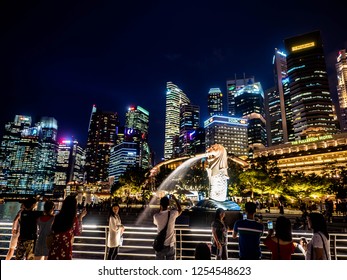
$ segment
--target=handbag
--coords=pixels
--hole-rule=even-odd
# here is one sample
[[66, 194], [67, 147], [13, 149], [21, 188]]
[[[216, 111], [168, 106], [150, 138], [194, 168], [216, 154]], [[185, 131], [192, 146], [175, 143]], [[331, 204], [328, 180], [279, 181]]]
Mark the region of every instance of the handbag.
[[168, 213], [168, 219], [166, 225], [157, 235], [154, 240], [152, 245], [154, 250], [157, 252], [162, 251], [164, 247], [165, 237], [166, 239], [166, 233], [170, 216], [170, 210]]

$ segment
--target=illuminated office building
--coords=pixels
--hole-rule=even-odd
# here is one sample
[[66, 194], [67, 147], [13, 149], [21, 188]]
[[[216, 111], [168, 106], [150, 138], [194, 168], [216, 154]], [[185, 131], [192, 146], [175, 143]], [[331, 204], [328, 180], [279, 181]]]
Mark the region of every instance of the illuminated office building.
[[139, 158], [138, 149], [138, 144], [133, 142], [123, 142], [111, 148], [110, 157], [110, 161], [108, 173], [109, 173], [109, 181], [111, 185], [114, 183], [119, 181], [120, 176], [124, 174], [128, 167], [136, 167], [139, 161], [138, 156]]
[[14, 157], [13, 159], [14, 154], [15, 144], [20, 141], [21, 137], [21, 133], [24, 129], [28, 129], [31, 125], [33, 119], [29, 116], [20, 115], [16, 115], [13, 122], [10, 122], [5, 125], [5, 129], [0, 148], [0, 185], [2, 190], [6, 191], [7, 179], [11, 166], [12, 161], [13, 163]]
[[38, 123], [31, 127], [32, 118], [28, 116], [16, 115], [14, 122], [10, 123], [5, 126], [5, 134], [2, 143], [1, 156], [6, 159], [2, 163], [4, 176], [2, 178], [3, 191], [8, 194], [45, 194], [52, 193], [53, 189], [54, 175], [56, 166], [57, 150], [57, 146], [56, 139], [58, 127], [57, 122], [53, 117], [42, 117]]
[[54, 179], [56, 164], [58, 149], [57, 137], [58, 127], [57, 120], [52, 117], [42, 117], [38, 125], [41, 133], [40, 137], [41, 145], [41, 158], [39, 162], [38, 167], [36, 181], [37, 188], [42, 192], [47, 193], [52, 193], [53, 189]]
[[264, 104], [264, 93], [260, 83], [249, 84], [241, 89], [234, 95], [235, 97], [236, 111], [235, 109], [236, 116], [242, 118], [247, 119], [248, 127], [248, 145], [250, 149], [250, 156], [253, 150], [267, 146], [266, 127], [265, 115]]
[[274, 72], [274, 78], [275, 85], [273, 88], [266, 90], [265, 96], [266, 126], [267, 135], [268, 141], [269, 146], [288, 142], [288, 134], [286, 114], [285, 105], [285, 90], [283, 85], [283, 81], [287, 76], [286, 55], [282, 52], [276, 49], [275, 54], [273, 58]]
[[179, 144], [176, 151], [175, 148], [175, 156], [182, 156], [196, 153], [196, 148], [193, 144], [196, 134], [195, 135], [196, 130], [200, 127], [200, 107], [196, 105], [182, 105], [180, 111], [180, 127]]
[[41, 192], [38, 186], [37, 178], [39, 166], [41, 158], [41, 149], [42, 145], [40, 139], [40, 127], [31, 127], [21, 131], [21, 137], [19, 141], [15, 143], [13, 152], [11, 157], [12, 157], [11, 167], [8, 173], [7, 180], [7, 188], [6, 193], [11, 194], [25, 195], [29, 195], [40, 194]]
[[204, 122], [205, 134], [205, 140], [206, 148], [208, 148], [215, 144], [220, 144], [224, 146], [229, 156], [230, 155], [234, 155], [240, 157], [247, 157], [248, 153], [247, 120], [242, 118], [236, 118], [216, 115], [211, 117]]
[[284, 41], [285, 48], [287, 56], [287, 71], [290, 94], [291, 109], [292, 117], [291, 115], [295, 139], [296, 140], [304, 139], [308, 137], [336, 133], [336, 121], [334, 120], [333, 107], [329, 86], [323, 47], [319, 30], [309, 33], [286, 39]]
[[148, 131], [149, 127], [149, 112], [140, 106], [133, 106], [129, 108], [127, 113], [126, 114], [126, 120], [125, 127], [135, 129], [141, 132], [144, 135], [141, 137], [147, 138]]
[[137, 143], [138, 147], [138, 166], [144, 169], [147, 169], [151, 167], [151, 154], [150, 149], [148, 143], [149, 116], [149, 112], [140, 106], [130, 107], [126, 114], [125, 129], [124, 133], [125, 137], [125, 141], [130, 142], [128, 141]]
[[60, 197], [64, 196], [64, 190], [69, 182], [80, 183], [81, 185], [84, 181], [85, 152], [79, 144], [77, 140], [71, 140], [65, 139], [59, 142], [57, 159], [55, 176], [54, 185], [54, 190], [55, 196]]
[[337, 59], [336, 67], [337, 75], [337, 90], [339, 102], [340, 112], [340, 126], [341, 132], [347, 132], [347, 65], [346, 50], [345, 49], [341, 50], [340, 49]]
[[211, 88], [208, 93], [208, 112], [209, 116], [219, 115], [223, 115], [223, 95], [220, 89], [218, 88]]
[[165, 129], [164, 156], [165, 160], [172, 158], [174, 155], [174, 139], [179, 137], [180, 129], [180, 109], [182, 105], [186, 105], [190, 104], [190, 100], [182, 90], [176, 85], [171, 82], [167, 82], [166, 101]]
[[94, 105], [93, 106], [88, 130], [88, 134], [86, 150], [86, 162], [85, 166], [86, 180], [87, 183], [104, 182], [108, 182], [108, 168], [110, 156], [110, 149], [114, 146], [115, 142], [116, 134], [116, 128], [118, 125], [118, 117], [117, 113], [111, 112], [104, 112], [100, 110]]
[[236, 75], [235, 74], [235, 79], [228, 79], [226, 83], [227, 91], [227, 115], [233, 117], [234, 117], [236, 113], [235, 112], [236, 107], [235, 102], [235, 94], [244, 87], [248, 84], [254, 84], [255, 82], [254, 77], [247, 77], [245, 76], [241, 79], [237, 79]]

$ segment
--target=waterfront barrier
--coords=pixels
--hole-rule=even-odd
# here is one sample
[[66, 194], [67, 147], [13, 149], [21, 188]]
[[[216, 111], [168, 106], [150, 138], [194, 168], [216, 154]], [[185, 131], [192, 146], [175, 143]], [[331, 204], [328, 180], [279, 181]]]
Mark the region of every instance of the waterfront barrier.
[[[156, 234], [156, 227], [126, 226], [123, 238], [123, 244], [120, 248], [118, 258], [121, 260], [155, 260], [155, 253], [152, 247], [152, 243]], [[73, 247], [73, 259], [84, 260], [101, 260], [105, 259], [107, 249], [105, 245], [108, 230], [108, 226], [84, 224], [82, 234], [75, 237]], [[178, 260], [185, 260], [194, 259], [195, 246], [200, 242], [211, 243], [212, 232], [210, 228], [194, 228], [186, 226], [176, 226], [176, 255]], [[347, 260], [347, 233], [330, 233], [330, 238], [331, 256], [333, 260]], [[0, 222], [0, 259], [5, 259], [9, 245], [11, 234], [12, 223], [6, 222]], [[238, 259], [238, 241], [229, 235], [228, 240], [228, 259]], [[297, 243], [302, 236], [310, 240], [312, 233], [307, 231], [293, 231], [293, 240]], [[268, 249], [262, 244], [262, 249], [263, 259], [271, 259], [271, 255]], [[298, 250], [292, 257], [292, 259], [303, 260], [304, 256]], [[267, 235], [265, 231], [262, 240]]]

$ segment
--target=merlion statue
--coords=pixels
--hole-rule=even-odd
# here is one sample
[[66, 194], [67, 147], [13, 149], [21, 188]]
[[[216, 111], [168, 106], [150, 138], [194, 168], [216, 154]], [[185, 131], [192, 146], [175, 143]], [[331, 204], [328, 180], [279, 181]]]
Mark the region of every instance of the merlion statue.
[[228, 169], [227, 154], [226, 150], [222, 145], [218, 144], [214, 144], [209, 148], [207, 149], [206, 154], [209, 165], [207, 169], [209, 179], [210, 187], [210, 198], [219, 201], [225, 201], [227, 197], [227, 180], [229, 179], [227, 169]]

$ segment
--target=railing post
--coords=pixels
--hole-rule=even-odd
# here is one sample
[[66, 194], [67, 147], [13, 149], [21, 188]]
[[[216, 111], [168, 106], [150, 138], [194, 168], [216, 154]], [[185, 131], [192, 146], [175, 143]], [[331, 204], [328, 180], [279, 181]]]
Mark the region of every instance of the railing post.
[[106, 260], [107, 252], [107, 248], [108, 250], [107, 245], [107, 241], [108, 231], [108, 227], [105, 227], [105, 245], [104, 256], [104, 260]]
[[334, 251], [333, 249], [334, 253], [334, 259], [337, 260], [337, 246], [336, 242], [337, 244], [336, 238], [337, 240], [337, 235], [333, 235], [333, 240], [334, 238], [333, 243]]

